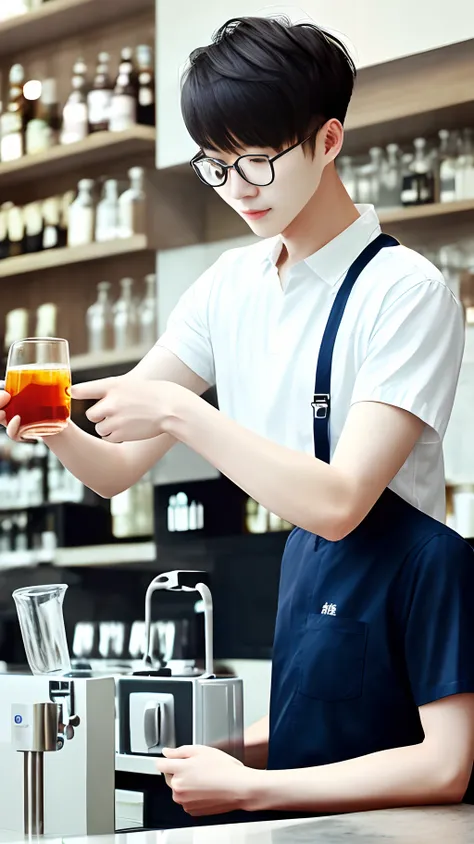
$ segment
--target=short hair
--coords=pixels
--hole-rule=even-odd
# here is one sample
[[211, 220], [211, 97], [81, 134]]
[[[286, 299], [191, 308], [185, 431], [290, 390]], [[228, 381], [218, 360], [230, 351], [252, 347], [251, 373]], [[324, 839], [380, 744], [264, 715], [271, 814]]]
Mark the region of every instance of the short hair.
[[215, 33], [211, 44], [194, 50], [189, 57], [189, 64], [183, 76], [181, 95], [182, 115], [188, 131], [198, 146], [231, 153], [246, 147], [282, 149], [289, 144], [301, 142], [332, 118], [344, 121], [352, 93], [356, 74], [355, 64], [342, 41], [311, 23], [294, 24], [285, 16], [275, 18], [245, 17], [230, 19]]

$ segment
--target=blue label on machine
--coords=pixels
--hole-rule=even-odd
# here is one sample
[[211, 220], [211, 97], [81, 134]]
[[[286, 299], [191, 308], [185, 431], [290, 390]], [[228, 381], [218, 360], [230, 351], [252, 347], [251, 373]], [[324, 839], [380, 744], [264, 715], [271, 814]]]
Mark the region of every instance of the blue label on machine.
[[20, 725], [23, 723], [23, 719], [21, 715], [15, 715], [14, 717], [14, 721], [16, 725]]

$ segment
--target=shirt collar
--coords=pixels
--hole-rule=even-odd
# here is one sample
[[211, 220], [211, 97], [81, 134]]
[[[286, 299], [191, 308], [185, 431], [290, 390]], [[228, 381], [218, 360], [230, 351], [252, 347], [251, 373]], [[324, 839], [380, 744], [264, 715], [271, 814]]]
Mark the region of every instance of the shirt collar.
[[[363, 250], [381, 231], [378, 217], [372, 205], [355, 205], [360, 215], [352, 224], [319, 250], [305, 259], [304, 262], [315, 274], [329, 285], [334, 286], [347, 271], [354, 261]], [[267, 258], [272, 264], [276, 265], [282, 246], [282, 240], [279, 236], [271, 239], [270, 248]]]

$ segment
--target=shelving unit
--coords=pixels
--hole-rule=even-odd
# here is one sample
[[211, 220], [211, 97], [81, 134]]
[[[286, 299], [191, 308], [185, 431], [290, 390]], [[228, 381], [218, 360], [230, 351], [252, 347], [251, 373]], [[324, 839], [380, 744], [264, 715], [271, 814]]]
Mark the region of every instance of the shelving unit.
[[401, 224], [409, 223], [412, 221], [423, 221], [435, 218], [449, 218], [455, 215], [464, 215], [474, 213], [474, 199], [445, 203], [438, 203], [390, 209], [382, 209], [378, 215], [382, 224], [388, 224], [392, 223]]
[[119, 257], [121, 256], [154, 251], [154, 248], [145, 235], [137, 235], [133, 237], [98, 243], [94, 243], [83, 246], [47, 250], [39, 253], [27, 254], [12, 258], [5, 259], [0, 262], [0, 279], [7, 279], [14, 276], [34, 273], [56, 268]]
[[29, 155], [15, 161], [0, 163], [0, 185], [2, 189], [36, 180], [49, 180], [66, 173], [79, 170], [85, 174], [88, 168], [106, 164], [134, 156], [139, 160], [145, 155], [153, 156], [156, 142], [156, 130], [151, 127], [137, 125], [123, 132], [96, 132], [82, 141], [64, 146], [59, 145], [47, 151], [33, 155]]
[[10, 19], [0, 24], [0, 56], [9, 56], [20, 51], [34, 48], [40, 43], [45, 44], [76, 35], [78, 32], [82, 32], [115, 22], [134, 14], [153, 9], [154, 0], [86, 0], [52, 0], [33, 12]]

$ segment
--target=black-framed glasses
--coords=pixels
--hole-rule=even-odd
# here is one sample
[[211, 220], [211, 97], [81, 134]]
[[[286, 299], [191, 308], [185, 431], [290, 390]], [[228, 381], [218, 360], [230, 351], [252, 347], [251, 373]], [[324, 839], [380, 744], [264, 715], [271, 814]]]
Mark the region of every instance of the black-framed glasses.
[[265, 154], [246, 154], [239, 156], [233, 164], [227, 164], [217, 159], [205, 156], [201, 151], [189, 162], [194, 171], [203, 183], [212, 187], [221, 187], [226, 183], [229, 171], [234, 168], [240, 176], [251, 185], [263, 187], [271, 184], [275, 178], [274, 162], [291, 151], [307, 142], [316, 133], [314, 132], [303, 140], [294, 144], [272, 157]]

